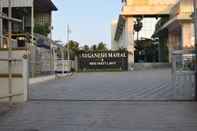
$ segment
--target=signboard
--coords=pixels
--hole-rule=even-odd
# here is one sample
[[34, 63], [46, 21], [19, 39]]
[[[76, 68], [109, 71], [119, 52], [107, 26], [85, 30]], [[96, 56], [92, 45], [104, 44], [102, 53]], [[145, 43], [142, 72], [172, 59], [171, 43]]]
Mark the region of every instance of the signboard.
[[126, 51], [79, 51], [78, 54], [78, 67], [80, 71], [86, 70], [97, 69], [114, 69], [127, 70], [128, 68], [128, 52]]

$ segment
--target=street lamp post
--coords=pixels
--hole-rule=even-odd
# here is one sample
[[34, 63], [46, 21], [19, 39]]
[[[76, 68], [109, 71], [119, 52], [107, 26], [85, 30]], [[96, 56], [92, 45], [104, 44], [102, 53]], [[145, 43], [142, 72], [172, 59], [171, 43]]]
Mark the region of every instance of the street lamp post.
[[71, 33], [70, 28], [68, 23], [67, 28], [67, 58], [68, 62], [67, 60], [68, 64], [68, 68], [70, 72], [70, 48], [69, 44], [70, 34]]
[[68, 24], [67, 27], [67, 59], [70, 60], [70, 52], [69, 45], [69, 41], [70, 37], [69, 39], [70, 35], [70, 28]]
[[194, 30], [195, 34], [195, 58], [194, 62], [195, 66], [195, 99], [197, 102], [197, 62], [196, 64], [197, 60], [197, 15], [196, 4], [196, 0], [193, 0], [194, 14], [194, 24], [195, 32]]
[[[53, 48], [52, 37], [52, 33], [53, 27], [50, 26], [49, 28], [50, 32], [49, 36], [50, 38], [50, 74], [53, 73], [54, 73], [54, 68], [52, 68], [54, 63], [55, 59], [53, 61], [52, 55], [53, 57]], [[52, 64], [52, 62], [53, 62], [53, 63]]]

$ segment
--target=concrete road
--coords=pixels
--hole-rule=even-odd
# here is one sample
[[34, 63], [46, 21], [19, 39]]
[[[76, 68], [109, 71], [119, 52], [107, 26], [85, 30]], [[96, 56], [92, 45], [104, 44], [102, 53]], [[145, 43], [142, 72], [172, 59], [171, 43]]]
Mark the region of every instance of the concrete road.
[[63, 79], [46, 82], [40, 84], [36, 84], [31, 86], [31, 98], [33, 99], [52, 100], [56, 99], [61, 100], [157, 100], [169, 100], [173, 99], [174, 95], [174, 90], [171, 85], [171, 71], [168, 69], [161, 70], [149, 70], [145, 71], [123, 72], [108, 72], [102, 73], [85, 73], [75, 74], [71, 78], [64, 80]]

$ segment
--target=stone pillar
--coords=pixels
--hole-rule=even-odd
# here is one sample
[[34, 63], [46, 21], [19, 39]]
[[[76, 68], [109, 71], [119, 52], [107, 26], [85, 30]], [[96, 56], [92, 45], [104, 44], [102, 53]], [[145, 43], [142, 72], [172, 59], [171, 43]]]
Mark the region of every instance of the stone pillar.
[[179, 35], [180, 33], [174, 30], [173, 30], [169, 32], [168, 38], [168, 42], [169, 56], [169, 63], [172, 63], [172, 54], [174, 50], [180, 50], [182, 48], [180, 38], [182, 36]]
[[133, 70], [134, 60], [134, 37], [133, 32], [134, 28], [133, 30], [134, 22], [134, 18], [132, 17], [128, 17], [126, 18], [125, 29], [125, 33], [126, 35], [125, 40], [127, 44], [127, 49], [129, 53], [128, 58], [128, 70]]
[[181, 24], [182, 28], [182, 48], [185, 49], [193, 47], [192, 46], [192, 37], [193, 33], [192, 32], [192, 28], [193, 24], [189, 22], [187, 23], [183, 23]]
[[172, 63], [172, 55], [173, 47], [172, 49], [173, 45], [172, 47], [173, 43], [173, 36], [171, 32], [169, 32], [168, 39], [168, 44], [167, 44], [169, 52], [169, 63]]

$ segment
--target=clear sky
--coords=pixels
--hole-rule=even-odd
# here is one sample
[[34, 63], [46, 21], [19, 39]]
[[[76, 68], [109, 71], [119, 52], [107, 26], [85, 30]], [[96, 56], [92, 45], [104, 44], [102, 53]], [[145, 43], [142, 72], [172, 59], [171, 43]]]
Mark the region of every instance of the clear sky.
[[58, 11], [53, 13], [53, 27], [54, 25], [53, 34], [53, 39], [55, 40], [59, 40], [66, 41], [66, 30], [67, 24], [69, 24], [71, 28], [72, 32], [70, 36], [70, 39], [78, 41], [81, 45], [88, 44], [88, 45], [97, 44], [102, 41], [108, 44], [109, 48], [111, 44], [111, 24], [112, 20], [117, 19], [120, 12], [121, 6], [121, 0], [51, 0], [54, 2], [58, 9]]

